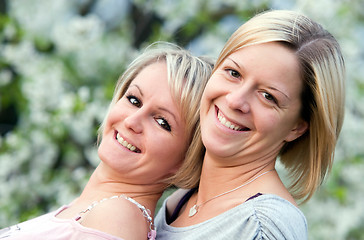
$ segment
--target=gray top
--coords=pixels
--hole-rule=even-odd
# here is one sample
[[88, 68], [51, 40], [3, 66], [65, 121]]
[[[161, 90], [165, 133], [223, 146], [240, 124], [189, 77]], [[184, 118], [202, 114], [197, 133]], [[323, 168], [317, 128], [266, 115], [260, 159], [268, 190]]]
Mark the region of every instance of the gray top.
[[240, 239], [248, 240], [253, 239], [287, 239], [304, 240], [308, 239], [307, 224], [304, 214], [295, 206], [286, 200], [275, 195], [265, 194], [241, 204], [219, 215], [204, 222], [194, 225], [186, 227], [172, 227], [166, 223], [166, 199], [156, 217], [155, 222], [157, 229], [157, 240], [172, 240], [186, 239], [191, 240], [204, 239], [227, 239], [231, 240]]

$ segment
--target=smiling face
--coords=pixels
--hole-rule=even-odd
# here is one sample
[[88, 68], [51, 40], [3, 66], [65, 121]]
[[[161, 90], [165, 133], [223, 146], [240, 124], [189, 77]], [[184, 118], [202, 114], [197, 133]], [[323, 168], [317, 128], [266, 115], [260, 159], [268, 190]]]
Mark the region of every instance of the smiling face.
[[299, 118], [301, 106], [300, 96], [302, 88], [302, 82], [298, 62], [293, 52], [286, 47], [278, 43], [264, 43], [243, 48], [233, 53], [224, 60], [211, 77], [206, 87], [201, 104], [201, 123], [202, 139], [208, 153], [220, 158], [233, 157], [238, 160], [242, 157], [248, 161], [264, 158], [274, 160], [286, 141], [292, 141], [302, 135], [307, 128], [307, 124]]
[[173, 174], [181, 163], [187, 148], [187, 138], [185, 128], [185, 124], [180, 115], [180, 112], [171, 95], [167, 77], [167, 68], [166, 64], [163, 60], [162, 62], [153, 63], [142, 70], [131, 83], [125, 94], [119, 100], [111, 109], [105, 123], [102, 139], [98, 151], [101, 160], [118, 174], [129, 179], [133, 179], [134, 183], [153, 183]]

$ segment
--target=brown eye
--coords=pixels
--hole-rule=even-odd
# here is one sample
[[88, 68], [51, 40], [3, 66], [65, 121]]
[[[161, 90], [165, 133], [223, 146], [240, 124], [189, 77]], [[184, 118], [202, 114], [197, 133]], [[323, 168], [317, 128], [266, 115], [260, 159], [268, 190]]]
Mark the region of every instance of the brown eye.
[[163, 118], [157, 118], [156, 120], [159, 125], [164, 129], [170, 132], [171, 130], [171, 128], [168, 122]]
[[229, 69], [227, 70], [232, 77], [236, 78], [240, 78], [241, 75], [240, 74], [238, 71], [231, 69]]
[[277, 103], [277, 100], [274, 98], [275, 97], [270, 94], [266, 92], [263, 92], [262, 94], [264, 98], [268, 100], [269, 101], [274, 101], [272, 102]]
[[127, 98], [131, 104], [137, 107], [141, 107], [142, 104], [141, 103], [137, 97], [130, 95], [128, 96], [127, 97]]

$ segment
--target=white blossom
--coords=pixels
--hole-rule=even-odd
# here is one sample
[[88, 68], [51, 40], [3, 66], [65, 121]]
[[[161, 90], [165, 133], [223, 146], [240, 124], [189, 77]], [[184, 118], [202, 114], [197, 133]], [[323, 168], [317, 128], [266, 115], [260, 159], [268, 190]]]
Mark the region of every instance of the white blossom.
[[3, 87], [11, 82], [12, 73], [8, 70], [3, 70], [1, 71], [0, 72], [0, 87]]

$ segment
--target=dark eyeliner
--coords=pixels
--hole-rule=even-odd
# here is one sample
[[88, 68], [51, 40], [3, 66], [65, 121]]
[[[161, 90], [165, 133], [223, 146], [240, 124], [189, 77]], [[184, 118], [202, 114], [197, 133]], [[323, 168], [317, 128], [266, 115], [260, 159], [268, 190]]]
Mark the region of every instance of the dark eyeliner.
[[230, 76], [234, 78], [239, 78], [241, 77], [241, 73], [240, 75], [239, 71], [235, 70], [231, 68], [226, 68], [225, 71], [227, 71], [229, 75]]
[[[171, 132], [171, 127], [166, 119], [162, 117], [160, 117], [156, 119], [157, 123], [164, 129], [170, 132]], [[161, 120], [165, 123], [161, 123], [157, 120]]]
[[[141, 107], [142, 104], [140, 100], [135, 96], [131, 94], [126, 94], [126, 97], [131, 104], [137, 107]], [[135, 103], [134, 101], [133, 99], [135, 99]]]
[[264, 96], [265, 99], [269, 101], [273, 101], [275, 104], [279, 106], [278, 101], [276, 98], [277, 97], [275, 97], [271, 94], [267, 92], [263, 92], [263, 94], [269, 95], [271, 99], [266, 98], [266, 96]]

